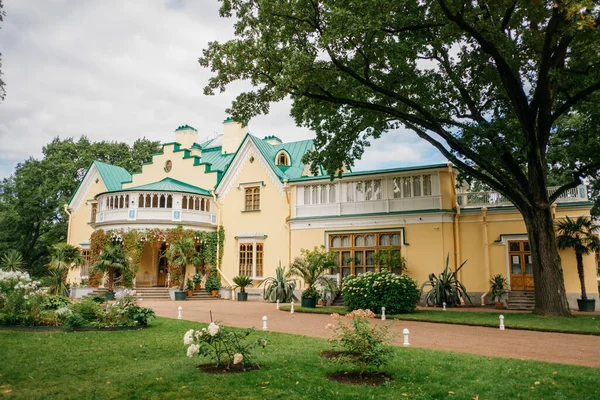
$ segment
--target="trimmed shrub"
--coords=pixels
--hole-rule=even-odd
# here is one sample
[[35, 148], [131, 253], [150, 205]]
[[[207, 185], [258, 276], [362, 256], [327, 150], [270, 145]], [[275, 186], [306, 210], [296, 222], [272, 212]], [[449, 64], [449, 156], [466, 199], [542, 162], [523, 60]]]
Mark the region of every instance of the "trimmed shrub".
[[415, 280], [405, 275], [396, 275], [386, 271], [380, 272], [369, 272], [345, 278], [343, 286], [344, 302], [347, 309], [351, 311], [360, 309], [367, 310], [367, 309], [377, 313], [381, 312], [381, 308], [385, 307], [387, 314], [413, 313], [420, 298], [420, 293]]

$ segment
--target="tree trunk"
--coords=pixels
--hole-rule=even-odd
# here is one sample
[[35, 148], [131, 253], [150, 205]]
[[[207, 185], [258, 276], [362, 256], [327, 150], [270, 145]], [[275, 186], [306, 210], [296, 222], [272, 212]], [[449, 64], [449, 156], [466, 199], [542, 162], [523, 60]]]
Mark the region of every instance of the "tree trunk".
[[534, 315], [571, 316], [566, 297], [562, 267], [557, 245], [553, 218], [549, 207], [540, 206], [538, 202], [534, 207], [524, 209], [522, 213], [527, 229], [532, 259], [535, 293], [535, 302]]
[[109, 279], [108, 288], [109, 291], [113, 291], [114, 283], [114, 274], [113, 267], [109, 267], [108, 270]]
[[577, 267], [579, 279], [580, 280], [581, 292], [581, 299], [586, 301], [587, 297], [585, 283], [584, 276], [584, 272], [583, 257], [581, 253], [577, 252], [576, 253]]

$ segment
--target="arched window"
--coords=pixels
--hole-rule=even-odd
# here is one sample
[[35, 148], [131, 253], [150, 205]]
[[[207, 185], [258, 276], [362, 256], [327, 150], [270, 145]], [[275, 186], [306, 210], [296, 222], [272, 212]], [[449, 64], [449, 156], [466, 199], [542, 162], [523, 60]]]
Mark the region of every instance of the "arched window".
[[124, 198], [122, 194], [120, 197], [119, 195], [119, 208], [124, 208]]
[[286, 152], [282, 151], [280, 152], [279, 152], [276, 158], [276, 165], [287, 166], [291, 165], [290, 164], [290, 161], [288, 156]]
[[200, 209], [201, 211], [205, 211], [205, 199], [201, 199]]
[[209, 212], [210, 212], [210, 200], [206, 200], [206, 211]]
[[168, 195], [167, 198], [167, 208], [172, 208], [172, 195]]
[[198, 198], [195, 198], [194, 205], [194, 209], [198, 211], [200, 208], [200, 202]]
[[152, 207], [154, 208], [158, 208], [159, 206], [159, 200], [158, 195], [155, 194], [152, 199]]
[[183, 196], [182, 201], [182, 209], [186, 209], [188, 208], [187, 203], [188, 205], [188, 200], [187, 196]]
[[125, 198], [125, 208], [129, 208], [129, 195], [126, 195]]
[[138, 202], [138, 206], [139, 208], [143, 208], [144, 206], [144, 196], [145, 195], [141, 194], [139, 196]]
[[143, 207], [147, 208], [151, 208], [151, 197], [148, 193], [146, 196], [145, 206]]
[[165, 208], [166, 204], [165, 202], [166, 198], [165, 200], [165, 195], [161, 195], [160, 198], [160, 203], [159, 207], [161, 208]]

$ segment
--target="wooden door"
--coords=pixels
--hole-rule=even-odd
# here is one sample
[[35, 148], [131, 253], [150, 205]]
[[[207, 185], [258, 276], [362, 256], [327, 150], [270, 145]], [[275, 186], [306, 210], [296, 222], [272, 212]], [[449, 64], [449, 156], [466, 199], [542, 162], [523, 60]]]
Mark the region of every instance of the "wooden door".
[[[163, 287], [167, 286], [168, 282], [167, 283], [167, 278], [169, 270], [168, 269], [168, 265], [166, 257], [163, 256], [159, 258], [159, 260], [157, 278], [157, 286]], [[161, 250], [161, 254], [163, 253]]]
[[533, 270], [531, 254], [528, 241], [508, 241], [509, 251], [510, 284], [512, 290], [526, 290], [530, 291], [534, 290]]

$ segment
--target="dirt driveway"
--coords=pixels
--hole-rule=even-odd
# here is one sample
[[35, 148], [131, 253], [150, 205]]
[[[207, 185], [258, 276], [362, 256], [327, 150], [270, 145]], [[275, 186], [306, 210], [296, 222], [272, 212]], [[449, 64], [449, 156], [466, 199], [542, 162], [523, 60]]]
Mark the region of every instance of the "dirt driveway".
[[[508, 329], [503, 331], [494, 328], [407, 321], [385, 321], [392, 324], [392, 330], [398, 334], [397, 344], [402, 344], [401, 331], [407, 327], [410, 332], [410, 345], [414, 347], [462, 352], [482, 355], [521, 359], [528, 359], [594, 367], [600, 367], [600, 336], [581, 335], [517, 330]], [[268, 330], [317, 337], [329, 338], [332, 332], [324, 327], [333, 320], [327, 315], [285, 312], [277, 310], [275, 304], [259, 302], [247, 302], [243, 303], [225, 300], [187, 301], [183, 302], [163, 301], [143, 301], [142, 305], [153, 309], [160, 317], [177, 318], [179, 305], [183, 308], [182, 315], [185, 320], [204, 322], [210, 322], [210, 311], [214, 320], [219, 320], [225, 325], [239, 327], [254, 327], [261, 329], [263, 315], [268, 317]]]

